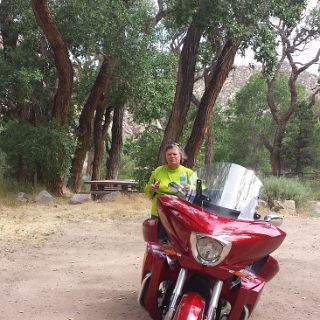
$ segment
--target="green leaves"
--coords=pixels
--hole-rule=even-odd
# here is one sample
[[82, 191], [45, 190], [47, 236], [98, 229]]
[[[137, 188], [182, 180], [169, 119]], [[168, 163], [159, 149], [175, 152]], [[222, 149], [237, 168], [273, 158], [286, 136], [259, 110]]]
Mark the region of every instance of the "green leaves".
[[74, 141], [66, 131], [54, 125], [47, 127], [42, 126], [38, 127], [32, 127], [27, 125], [19, 124], [12, 122], [7, 125], [0, 133], [0, 147], [2, 151], [6, 153], [7, 164], [12, 172], [16, 174], [20, 171], [24, 171], [24, 175], [29, 181], [33, 181], [33, 177], [36, 172], [42, 178], [44, 182], [52, 178], [63, 176], [68, 174], [71, 164], [71, 158], [74, 148]]
[[271, 75], [276, 65], [277, 61], [277, 54], [278, 56], [277, 50], [278, 44], [276, 39], [277, 35], [270, 25], [263, 25], [255, 34], [251, 41], [253, 49], [255, 53], [254, 57], [257, 62], [261, 62], [266, 68], [266, 72]]
[[[215, 160], [232, 161], [253, 168], [259, 168], [264, 171], [270, 172], [269, 159], [269, 153], [262, 143], [262, 135], [272, 143], [276, 128], [276, 124], [273, 119], [267, 103], [267, 87], [266, 80], [262, 74], [257, 73], [250, 77], [248, 82], [236, 95], [235, 99], [229, 102], [229, 108], [223, 111], [217, 109], [214, 114], [214, 125], [216, 138], [215, 155]], [[281, 114], [285, 113], [290, 103], [290, 93], [288, 89], [288, 76], [285, 74], [280, 74], [276, 82], [274, 92], [274, 98]], [[302, 84], [298, 84], [298, 90], [299, 104], [306, 99], [306, 93], [305, 88]], [[286, 150], [294, 148], [295, 139], [286, 140]], [[288, 128], [287, 133], [292, 132], [288, 135], [296, 136], [298, 128], [294, 126]]]

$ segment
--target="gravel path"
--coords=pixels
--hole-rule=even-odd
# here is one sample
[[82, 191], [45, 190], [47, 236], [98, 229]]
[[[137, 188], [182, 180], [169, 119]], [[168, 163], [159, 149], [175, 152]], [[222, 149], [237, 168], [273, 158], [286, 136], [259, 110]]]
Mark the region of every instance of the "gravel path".
[[[36, 320], [101, 320], [105, 319], [120, 320], [145, 320], [150, 319], [144, 310], [137, 305], [136, 299], [139, 288], [141, 266], [145, 247], [141, 234], [141, 222], [100, 222], [78, 221], [80, 222], [66, 224], [60, 232], [50, 236], [49, 240], [40, 245], [28, 240], [20, 241], [0, 242], [0, 319], [7, 320], [11, 319]], [[320, 244], [320, 219], [287, 217], [282, 228], [289, 234], [282, 246], [274, 255], [281, 264], [280, 274], [267, 285], [252, 319], [257, 320], [285, 319], [296, 320], [306, 319], [311, 320], [320, 320], [320, 292], [319, 288], [320, 278], [319, 272], [320, 258], [319, 250]]]

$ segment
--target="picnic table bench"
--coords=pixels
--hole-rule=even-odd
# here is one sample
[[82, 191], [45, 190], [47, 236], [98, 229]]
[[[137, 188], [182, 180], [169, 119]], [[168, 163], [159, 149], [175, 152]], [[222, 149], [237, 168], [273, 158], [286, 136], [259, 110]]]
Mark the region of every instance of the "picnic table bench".
[[111, 179], [113, 180], [97, 180], [85, 181], [86, 184], [90, 184], [90, 193], [95, 196], [99, 195], [103, 195], [109, 193], [117, 191], [127, 193], [133, 192], [137, 192], [138, 191], [137, 186], [138, 186], [138, 182], [134, 180], [117, 180]]

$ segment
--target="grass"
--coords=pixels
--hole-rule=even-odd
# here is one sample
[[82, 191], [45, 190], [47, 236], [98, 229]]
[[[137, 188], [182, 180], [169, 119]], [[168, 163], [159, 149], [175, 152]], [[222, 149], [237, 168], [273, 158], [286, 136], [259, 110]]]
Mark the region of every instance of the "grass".
[[262, 199], [267, 201], [274, 200], [295, 200], [297, 208], [296, 210], [296, 214], [306, 217], [319, 217], [319, 210], [316, 209], [316, 201], [320, 201], [320, 185], [319, 181], [313, 181], [295, 178], [277, 177], [267, 177], [263, 179], [263, 183], [264, 187], [261, 196]]
[[60, 230], [64, 224], [71, 222], [85, 221], [89, 222], [96, 221], [104, 222], [117, 221], [142, 221], [149, 216], [151, 203], [143, 194], [135, 194], [130, 196], [121, 195], [110, 202], [101, 202], [97, 201], [76, 205], [71, 205], [64, 199], [56, 201], [50, 204], [42, 204], [30, 203], [12, 206], [4, 204], [0, 204], [0, 231], [2, 240], [31, 239], [37, 241], [42, 241]]
[[267, 177], [263, 179], [263, 184], [264, 186], [261, 198], [267, 201], [276, 199], [283, 200], [289, 199], [295, 201], [299, 207], [300, 205], [314, 199], [314, 194], [309, 184], [300, 180], [296, 178], [274, 177]]
[[19, 192], [23, 192], [27, 194], [33, 195], [38, 193], [39, 192], [45, 188], [42, 186], [38, 186], [34, 187], [29, 184], [22, 184], [17, 182], [13, 180], [7, 180], [3, 179], [0, 183], [0, 204], [6, 205], [9, 206], [19, 206], [19, 204], [16, 200], [17, 195]]
[[[128, 196], [120, 195], [111, 202], [103, 202], [95, 201], [77, 205], [69, 205], [69, 197], [56, 199], [53, 203], [47, 204], [38, 204], [33, 202], [27, 203], [18, 203], [16, 200], [17, 193], [23, 191], [34, 196], [41, 190], [41, 187], [35, 189], [31, 187], [24, 188], [14, 183], [4, 185], [0, 183], [0, 232], [2, 240], [19, 240], [31, 239], [38, 242], [44, 241], [51, 235], [61, 230], [63, 225], [70, 222], [84, 221], [89, 222], [98, 221], [102, 222], [119, 221], [137, 221], [141, 222], [149, 216], [151, 204], [149, 199], [143, 194], [135, 194]], [[319, 217], [319, 213], [316, 213], [313, 204], [308, 200], [315, 200], [319, 201], [320, 189], [320, 185], [315, 183], [310, 186], [300, 182], [295, 179], [289, 179], [268, 177], [264, 179], [265, 189], [264, 198], [270, 197], [282, 199], [290, 199], [290, 196], [299, 203], [298, 214], [305, 216]]]

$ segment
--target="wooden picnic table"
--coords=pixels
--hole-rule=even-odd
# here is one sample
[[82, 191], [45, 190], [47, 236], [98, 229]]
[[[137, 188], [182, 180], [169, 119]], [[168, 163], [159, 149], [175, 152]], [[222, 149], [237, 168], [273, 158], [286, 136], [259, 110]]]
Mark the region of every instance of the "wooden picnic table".
[[90, 193], [95, 196], [99, 195], [103, 195], [108, 193], [117, 191], [126, 193], [138, 191], [137, 186], [138, 186], [138, 182], [134, 180], [119, 180], [114, 179], [110, 180], [97, 180], [85, 181], [86, 184], [90, 184]]

